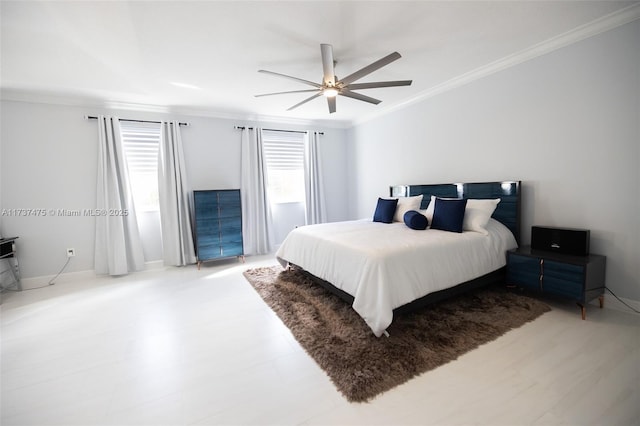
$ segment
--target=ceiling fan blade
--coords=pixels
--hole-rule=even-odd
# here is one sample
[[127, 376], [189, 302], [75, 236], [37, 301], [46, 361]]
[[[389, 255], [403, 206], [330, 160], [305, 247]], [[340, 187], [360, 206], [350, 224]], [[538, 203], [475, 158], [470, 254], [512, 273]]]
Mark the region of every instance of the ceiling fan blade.
[[316, 89], [306, 89], [304, 90], [290, 91], [278, 92], [263, 94], [253, 95], [256, 97], [260, 97], [285, 94], [297, 93], [314, 92], [319, 91]]
[[270, 71], [264, 70], [258, 70], [258, 72], [274, 75], [301, 82], [305, 84], [310, 85], [317, 88], [321, 88], [322, 86], [321, 84], [315, 83], [310, 81], [287, 75]]
[[327, 97], [328, 105], [330, 114], [331, 113], [335, 113], [336, 111], [336, 96], [331, 96], [333, 97]]
[[400, 81], [389, 81], [379, 82], [359, 83], [349, 84], [347, 89], [353, 90], [357, 90], [377, 88], [391, 87], [402, 86], [408, 86], [412, 84], [412, 80], [404, 80]]
[[321, 51], [323, 70], [323, 81], [325, 85], [330, 86], [335, 86], [335, 80], [334, 59], [332, 50], [332, 46], [329, 44], [321, 44]]
[[339, 92], [339, 96], [340, 95], [344, 96], [363, 101], [374, 104], [378, 104], [382, 101], [377, 99], [347, 90], [344, 89]]
[[361, 78], [398, 59], [402, 56], [397, 52], [393, 52], [385, 57], [355, 72], [339, 81], [345, 85], [346, 85]]
[[294, 109], [308, 102], [321, 95], [322, 93], [323, 92], [318, 92], [312, 96], [293, 106], [287, 109], [287, 111], [293, 110]]

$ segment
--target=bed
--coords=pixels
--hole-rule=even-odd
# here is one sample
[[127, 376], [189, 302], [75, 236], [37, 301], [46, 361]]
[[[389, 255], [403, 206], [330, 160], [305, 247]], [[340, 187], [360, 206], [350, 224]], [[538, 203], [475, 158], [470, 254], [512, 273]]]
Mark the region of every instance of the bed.
[[310, 274], [318, 283], [347, 301], [378, 337], [385, 334], [394, 316], [459, 293], [497, 281], [503, 278], [507, 250], [517, 247], [519, 241], [520, 215], [520, 181], [464, 183], [425, 185], [402, 185], [390, 187], [390, 196], [404, 201], [420, 199], [419, 211], [428, 216], [429, 203], [433, 207], [432, 199], [500, 200], [482, 232], [466, 231], [458, 233], [435, 229], [420, 230], [412, 229], [403, 222], [382, 223], [368, 219], [303, 226], [292, 231], [277, 251], [276, 258], [283, 267], [297, 267]]

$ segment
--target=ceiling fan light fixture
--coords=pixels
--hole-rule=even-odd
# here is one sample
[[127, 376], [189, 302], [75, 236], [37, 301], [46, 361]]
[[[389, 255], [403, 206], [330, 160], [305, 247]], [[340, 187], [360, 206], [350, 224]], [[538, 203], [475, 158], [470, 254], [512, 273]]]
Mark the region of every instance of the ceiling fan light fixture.
[[335, 97], [339, 94], [339, 90], [334, 87], [330, 87], [323, 89], [323, 95], [326, 97]]
[[318, 83], [283, 74], [265, 70], [258, 70], [258, 72], [270, 74], [297, 81], [313, 87], [315, 89], [297, 90], [256, 95], [256, 97], [307, 92], [314, 92], [314, 94], [286, 110], [290, 111], [320, 96], [326, 97], [330, 113], [336, 113], [336, 99], [338, 95], [343, 96], [377, 105], [382, 101], [353, 91], [359, 90], [412, 85], [412, 80], [390, 81], [384, 81], [360, 83], [355, 82], [381, 68], [402, 57], [398, 52], [394, 52], [380, 59], [341, 79], [335, 76], [335, 68], [336, 62], [333, 57], [332, 46], [328, 44], [321, 44], [321, 55], [323, 70], [322, 82]]

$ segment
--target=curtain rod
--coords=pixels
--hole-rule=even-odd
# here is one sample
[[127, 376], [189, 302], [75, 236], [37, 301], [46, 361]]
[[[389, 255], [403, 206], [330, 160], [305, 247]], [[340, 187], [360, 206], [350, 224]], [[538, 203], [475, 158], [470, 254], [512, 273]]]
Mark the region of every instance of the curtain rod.
[[[305, 131], [290, 130], [272, 129], [265, 128], [262, 130], [273, 131], [281, 132], [300, 133], [308, 133]], [[253, 130], [253, 127], [238, 126], [234, 126], [234, 129], [238, 130], [242, 130], [246, 129]], [[324, 136], [324, 132], [316, 132], [319, 134]]]
[[[162, 122], [158, 121], [145, 120], [125, 119], [117, 119], [120, 121], [132, 122], [149, 123], [155, 123], [159, 124]], [[179, 122], [178, 124], [182, 126], [190, 126], [190, 123], [186, 122]], [[96, 116], [85, 116], [85, 118], [89, 120], [94, 119], [98, 119], [98, 117]]]

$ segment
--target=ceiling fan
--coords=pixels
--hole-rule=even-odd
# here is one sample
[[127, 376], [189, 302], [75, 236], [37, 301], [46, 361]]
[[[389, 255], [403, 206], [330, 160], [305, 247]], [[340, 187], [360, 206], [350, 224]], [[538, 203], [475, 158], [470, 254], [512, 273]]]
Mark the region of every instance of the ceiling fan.
[[323, 79], [321, 84], [275, 72], [260, 69], [258, 72], [279, 76], [300, 82], [315, 88], [311, 89], [290, 91], [254, 95], [259, 97], [295, 93], [316, 92], [311, 96], [286, 110], [290, 111], [322, 95], [326, 96], [330, 113], [336, 112], [336, 98], [339, 95], [378, 105], [380, 100], [354, 92], [356, 90], [411, 85], [412, 80], [387, 81], [362, 83], [353, 83], [367, 75], [402, 57], [398, 52], [394, 52], [351, 74], [341, 79], [336, 78], [334, 68], [336, 63], [333, 56], [332, 46], [328, 44], [320, 44], [323, 70]]

